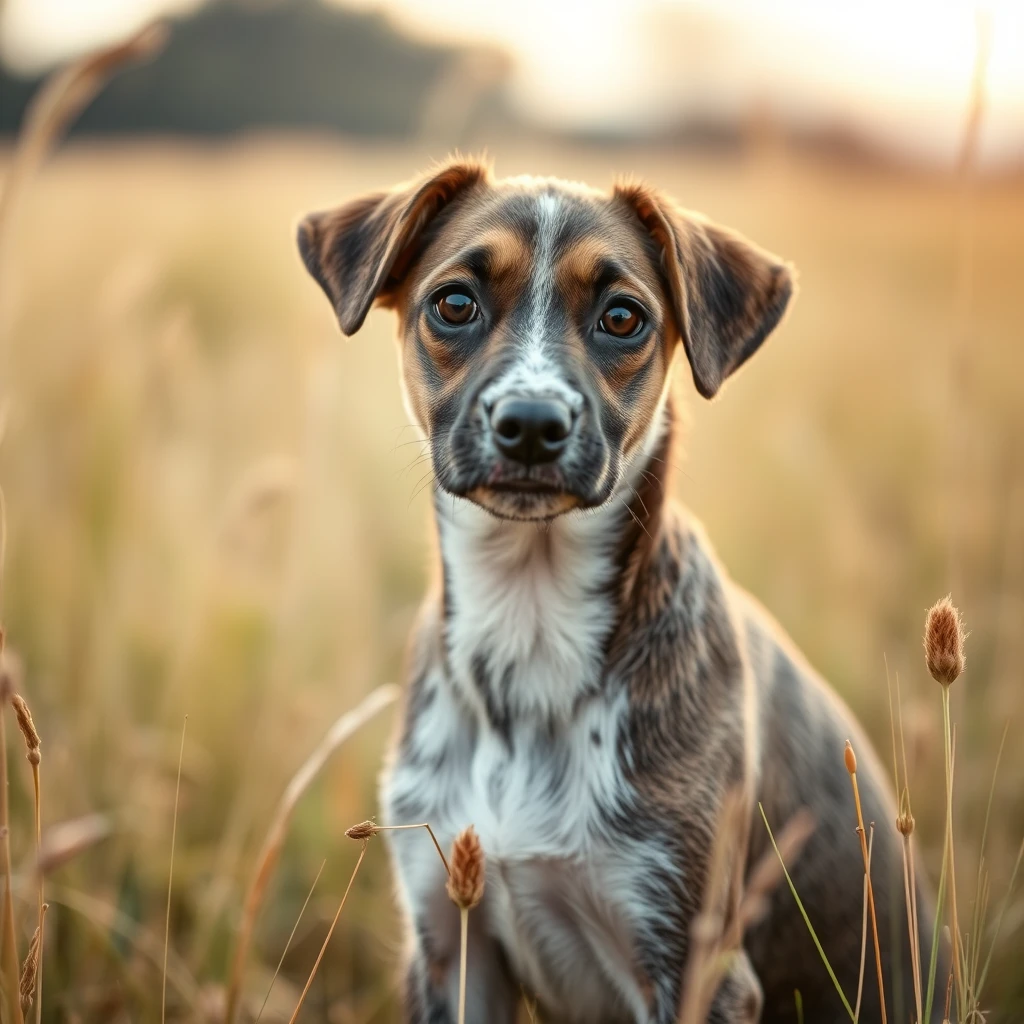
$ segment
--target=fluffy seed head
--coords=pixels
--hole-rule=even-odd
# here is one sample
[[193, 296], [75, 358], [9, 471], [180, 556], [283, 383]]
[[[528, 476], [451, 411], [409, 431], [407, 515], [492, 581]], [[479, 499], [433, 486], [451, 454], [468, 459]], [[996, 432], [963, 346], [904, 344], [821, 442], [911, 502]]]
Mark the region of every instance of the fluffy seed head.
[[846, 768], [850, 775], [856, 774], [857, 769], [857, 761], [855, 753], [849, 740], [847, 739], [844, 752], [844, 757]]
[[483, 850], [478, 837], [473, 827], [469, 825], [454, 841], [449, 859], [449, 875], [447, 890], [450, 897], [460, 909], [469, 910], [475, 907], [483, 896], [485, 872]]
[[933, 678], [946, 688], [953, 683], [963, 671], [965, 663], [964, 648], [965, 635], [959, 611], [947, 596], [940, 600], [929, 610], [926, 621], [924, 640], [926, 663]]
[[351, 839], [356, 840], [367, 840], [373, 837], [380, 831], [380, 827], [371, 821], [367, 820], [352, 826], [346, 830], [346, 836]]

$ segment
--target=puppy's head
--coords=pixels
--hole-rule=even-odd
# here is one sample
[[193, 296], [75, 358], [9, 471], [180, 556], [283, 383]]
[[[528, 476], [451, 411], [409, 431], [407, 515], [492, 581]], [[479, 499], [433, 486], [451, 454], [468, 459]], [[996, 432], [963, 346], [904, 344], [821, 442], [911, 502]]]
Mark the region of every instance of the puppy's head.
[[656, 429], [674, 351], [682, 339], [698, 391], [709, 399], [762, 342], [781, 319], [793, 289], [789, 267], [738, 235], [682, 210], [643, 185], [623, 185], [606, 194], [552, 179], [492, 180], [486, 166], [458, 160], [417, 181], [306, 218], [299, 227], [299, 248], [307, 268], [329, 297], [346, 336], [357, 331], [374, 302], [394, 308], [399, 316], [403, 382], [408, 407], [430, 441], [436, 479], [441, 487], [505, 518], [542, 519], [607, 502]]

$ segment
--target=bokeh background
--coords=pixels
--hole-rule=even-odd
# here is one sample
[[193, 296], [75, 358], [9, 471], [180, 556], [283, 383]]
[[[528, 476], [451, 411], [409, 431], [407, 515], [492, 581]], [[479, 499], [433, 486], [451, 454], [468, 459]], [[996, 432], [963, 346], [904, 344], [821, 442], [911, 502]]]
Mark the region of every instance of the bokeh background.
[[[1020, 741], [1024, 632], [1024, 11], [1018, 4], [745, 2], [320, 0], [8, 0], [0, 5], [0, 175], [9, 179], [15, 136], [29, 100], [54, 67], [159, 15], [171, 17], [170, 42], [152, 61], [120, 72], [76, 121], [69, 139], [22, 189], [0, 252], [0, 480], [8, 512], [1, 612], [12, 666], [43, 734], [43, 831], [69, 855], [49, 876], [44, 1021], [159, 1020], [167, 888], [181, 724], [188, 715], [178, 807], [168, 973], [168, 1020], [218, 1019], [245, 888], [283, 787], [337, 716], [379, 684], [399, 679], [404, 641], [429, 570], [428, 483], [399, 397], [390, 314], [375, 311], [358, 337], [345, 342], [293, 249], [297, 216], [407, 178], [455, 148], [491, 155], [498, 174], [555, 173], [605, 187], [619, 172], [638, 175], [796, 262], [801, 293], [785, 324], [713, 405], [698, 399], [685, 372], [677, 382], [689, 422], [675, 489], [702, 519], [730, 572], [766, 604], [863, 719], [882, 754], [891, 757], [886, 677], [900, 682], [921, 857], [936, 876], [944, 809], [939, 696], [920, 655], [924, 609], [950, 591], [970, 630], [967, 673], [954, 689], [960, 906], [972, 906], [980, 832], [1003, 727], [1009, 736], [996, 781], [986, 857], [997, 908], [1024, 831], [1024, 750]], [[310, 886], [324, 865], [262, 1019], [288, 1020], [359, 852], [343, 831], [377, 812], [375, 783], [390, 724], [386, 713], [341, 748], [299, 804], [255, 934], [246, 983], [248, 1020], [255, 1016]], [[400, 935], [383, 844], [374, 843], [301, 1017], [350, 1024], [395, 1020]], [[11, 831], [20, 949], [34, 927], [31, 781], [11, 734]], [[993, 1023], [1024, 1016], [1024, 903], [1009, 901], [987, 999]]]

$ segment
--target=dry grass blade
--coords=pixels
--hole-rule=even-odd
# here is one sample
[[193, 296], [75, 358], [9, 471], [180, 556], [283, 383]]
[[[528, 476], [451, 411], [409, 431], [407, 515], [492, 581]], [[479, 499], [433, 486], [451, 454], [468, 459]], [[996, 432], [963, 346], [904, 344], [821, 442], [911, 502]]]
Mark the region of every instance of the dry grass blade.
[[871, 920], [876, 966], [882, 1024], [887, 1023], [887, 1014], [884, 987], [883, 964], [878, 933], [877, 918], [870, 868], [870, 860], [857, 776], [857, 765], [856, 756], [852, 746], [847, 739], [844, 755], [853, 790], [857, 820], [857, 830], [861, 847], [865, 873], [868, 906]]
[[257, 1017], [254, 1024], [259, 1024], [268, 1002], [274, 986], [302, 918], [326, 864], [324, 859], [315, 877], [283, 949]]
[[734, 788], [726, 793], [717, 818], [700, 912], [692, 923], [690, 951], [687, 958], [679, 1016], [680, 1024], [698, 1024], [706, 1019], [709, 1006], [721, 976], [721, 958], [719, 954], [726, 925], [726, 913], [729, 900], [730, 854], [739, 831], [743, 812], [742, 789]]
[[286, 837], [287, 828], [297, 803], [338, 747], [370, 720], [396, 700], [400, 689], [396, 685], [389, 684], [376, 688], [357, 707], [338, 718], [321, 742], [293, 776], [280, 801], [259, 853], [254, 874], [247, 891], [227, 989], [225, 1024], [233, 1024], [239, 1006], [242, 980], [257, 916]]
[[170, 926], [171, 914], [174, 858], [176, 839], [177, 819], [180, 791], [181, 771], [188, 716], [185, 715], [183, 722], [177, 770], [175, 796], [172, 823], [172, 830], [167, 892], [167, 904], [165, 925], [164, 950], [161, 1002], [161, 1020], [162, 1024], [166, 1017], [167, 963], [170, 945]]
[[701, 911], [693, 924], [691, 948], [687, 961], [678, 1024], [703, 1024], [715, 994], [730, 965], [732, 956], [741, 946], [745, 932], [760, 921], [768, 909], [770, 896], [784, 878], [783, 858], [796, 860], [815, 827], [813, 817], [805, 810], [797, 811], [786, 824], [779, 836], [780, 857], [770, 850], [755, 864], [742, 888], [742, 895], [730, 891], [740, 883], [731, 869], [731, 862], [745, 863], [745, 857], [737, 854], [746, 848], [747, 802], [740, 787], [728, 794], [718, 817]]
[[37, 867], [40, 874], [45, 877], [52, 874], [83, 852], [109, 836], [112, 831], [110, 819], [105, 815], [96, 813], [69, 820], [49, 827], [43, 835], [38, 855]]
[[873, 848], [874, 824], [870, 830], [870, 835], [868, 843], [868, 870], [865, 874], [863, 889], [861, 950], [858, 977], [858, 983], [855, 1007], [855, 1019], [859, 1022], [863, 991], [863, 986], [866, 964], [868, 913], [868, 879]]
[[296, 1006], [288, 1024], [295, 1024], [304, 1002], [337, 924], [365, 856], [369, 841], [363, 841], [359, 856], [342, 899], [308, 978]]
[[0, 254], [1, 258], [20, 190], [60, 136], [114, 73], [125, 65], [152, 57], [163, 47], [168, 34], [166, 25], [155, 23], [147, 26], [124, 41], [88, 55], [48, 80], [34, 99], [26, 114], [4, 190], [0, 198]]

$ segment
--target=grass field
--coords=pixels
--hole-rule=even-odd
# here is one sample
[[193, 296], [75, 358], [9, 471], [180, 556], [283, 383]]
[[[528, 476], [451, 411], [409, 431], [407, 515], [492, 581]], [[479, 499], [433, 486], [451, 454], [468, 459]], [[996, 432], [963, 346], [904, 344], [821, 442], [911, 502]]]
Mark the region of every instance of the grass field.
[[[43, 827], [101, 812], [112, 830], [49, 877], [44, 1021], [158, 1020], [177, 757], [187, 714], [174, 866], [167, 1018], [192, 1020], [220, 1004], [245, 885], [283, 787], [335, 718], [379, 683], [398, 680], [404, 640], [429, 568], [428, 502], [399, 395], [389, 313], [373, 313], [359, 337], [345, 342], [295, 253], [292, 230], [299, 214], [407, 177], [443, 152], [265, 139], [205, 147], [166, 143], [74, 147], [57, 156], [25, 193], [0, 274], [0, 477], [9, 519], [1, 614], [43, 742]], [[492, 148], [498, 173], [551, 172], [605, 186], [616, 172], [634, 172], [794, 261], [801, 292], [784, 326], [714, 404], [703, 404], [682, 372], [677, 387], [690, 415], [677, 493], [700, 515], [731, 574], [763, 600], [866, 723], [882, 754], [889, 756], [886, 666], [902, 683], [921, 857], [937, 875], [945, 805], [938, 688], [924, 669], [920, 635], [926, 607], [951, 588], [970, 630], [967, 671], [951, 693], [957, 730], [957, 852], [962, 907], [972, 905], [975, 848], [1001, 731], [1012, 720], [995, 794], [988, 857], [996, 897], [1003, 891], [1024, 829], [1024, 746], [1019, 742], [1024, 655], [1024, 179], [980, 182], [965, 242], [962, 195], [950, 178], [851, 168], [763, 149], [740, 158], [500, 144]], [[376, 813], [375, 782], [389, 726], [387, 712], [347, 744], [300, 803], [256, 933], [245, 990], [256, 1010], [318, 868], [327, 861], [262, 1020], [288, 1020], [359, 851], [344, 829]], [[394, 1021], [399, 934], [383, 845], [375, 840], [307, 1002], [304, 1021]], [[34, 926], [31, 779], [11, 729], [11, 842], [22, 950]], [[989, 998], [992, 1023], [1024, 1016], [1024, 916], [1016, 903], [1007, 915]]]

